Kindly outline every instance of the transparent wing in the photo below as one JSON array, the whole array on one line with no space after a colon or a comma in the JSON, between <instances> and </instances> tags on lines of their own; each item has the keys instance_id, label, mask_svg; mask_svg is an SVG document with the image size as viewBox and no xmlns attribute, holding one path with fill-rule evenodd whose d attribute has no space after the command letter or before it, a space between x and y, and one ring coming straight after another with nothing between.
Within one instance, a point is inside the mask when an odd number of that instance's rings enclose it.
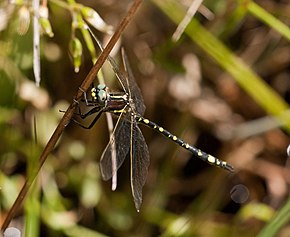
<instances>
[{"instance_id":1,"label":"transparent wing","mask_svg":"<svg viewBox=\"0 0 290 237\"><path fill-rule=\"evenodd\" d=\"M124 75L120 70L117 64L114 59L110 56L109 55L107 59L111 65L113 70L117 77L124 91L130 95L130 98L132 98L136 107L136 112L143 116L145 111L145 106L141 92L135 80L131 69L129 65L128 60L123 48L122 49L122 54L123 64L127 75ZM89 31L97 43L101 51L104 49L101 43L93 33L89 27L87 26Z\"/></svg>"},{"instance_id":2,"label":"transparent wing","mask_svg":"<svg viewBox=\"0 0 290 237\"><path fill-rule=\"evenodd\" d=\"M117 64L114 59L110 56L109 55L107 59L111 65L112 68L122 87L125 92L129 94L130 93L129 90L129 86L128 81L127 81L125 76L120 70Z\"/></svg>"},{"instance_id":3,"label":"transparent wing","mask_svg":"<svg viewBox=\"0 0 290 237\"><path fill-rule=\"evenodd\" d=\"M149 154L148 148L143 135L136 122L132 122L131 124L132 128L131 145L130 153L131 165L131 184L132 192L136 209L137 209L138 212L142 203L142 189L146 181L147 176L148 172L148 168L150 163Z\"/></svg>"},{"instance_id":4,"label":"transparent wing","mask_svg":"<svg viewBox=\"0 0 290 237\"><path fill-rule=\"evenodd\" d=\"M112 176L116 174L117 171L120 167L124 161L129 151L130 147L130 139L131 129L130 122L122 117L125 115L123 113L119 118L112 134L110 140L105 149L101 157L100 162L100 168L102 177L104 180L108 180L113 177ZM115 157L116 161L111 159Z\"/></svg>"},{"instance_id":5,"label":"transparent wing","mask_svg":"<svg viewBox=\"0 0 290 237\"><path fill-rule=\"evenodd\" d=\"M124 50L124 48L122 48L122 56L124 68L125 68L127 85L128 86L129 94L134 102L136 108L136 112L141 115L143 116L145 111L145 106L144 102L140 89L137 84L128 61L127 56Z\"/></svg>"},{"instance_id":6,"label":"transparent wing","mask_svg":"<svg viewBox=\"0 0 290 237\"><path fill-rule=\"evenodd\" d=\"M125 77L120 71L118 66L114 59L110 56L108 56L107 60L108 60L121 85L123 89L126 93L129 93L128 88L128 84ZM87 27L88 31L89 31L97 43L97 44L101 51L105 50L101 43L97 38L89 27L88 25Z\"/></svg>"}]
</instances>

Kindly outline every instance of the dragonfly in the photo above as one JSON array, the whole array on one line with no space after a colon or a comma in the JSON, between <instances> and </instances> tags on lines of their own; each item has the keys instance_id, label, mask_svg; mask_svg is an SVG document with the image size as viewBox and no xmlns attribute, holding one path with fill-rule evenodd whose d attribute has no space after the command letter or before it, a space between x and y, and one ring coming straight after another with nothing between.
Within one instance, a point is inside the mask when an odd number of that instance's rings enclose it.
<instances>
[{"instance_id":1,"label":"dragonfly","mask_svg":"<svg viewBox=\"0 0 290 237\"><path fill-rule=\"evenodd\" d=\"M113 58L109 56L108 60L120 84L123 91L115 92L111 92L105 84L100 84L96 86L92 85L89 96L87 92L83 91L84 100L87 106L92 107L88 112L83 113L79 105L77 114L83 119L87 118L88 116L95 115L91 123L87 127L76 120L73 121L85 129L91 129L104 112L109 112L118 118L111 136L109 142L103 152L100 161L100 169L103 180L108 180L112 178L123 163L126 157L130 156L130 178L132 194L136 209L139 212L142 202L142 190L147 178L149 163L150 163L149 152L145 139L138 125L142 124L160 133L183 148L189 151L196 157L210 164L234 173L234 167L230 164L215 157L189 144L156 123L144 117L145 107L143 98L140 89L135 80L126 55L124 49L122 49L122 59L124 67L122 72Z\"/></svg>"}]
</instances>

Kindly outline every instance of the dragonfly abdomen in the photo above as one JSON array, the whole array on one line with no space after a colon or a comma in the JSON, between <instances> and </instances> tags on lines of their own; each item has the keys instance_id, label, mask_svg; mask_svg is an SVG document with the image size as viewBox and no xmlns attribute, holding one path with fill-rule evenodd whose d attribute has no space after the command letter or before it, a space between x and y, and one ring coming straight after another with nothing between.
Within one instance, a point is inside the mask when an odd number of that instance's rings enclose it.
<instances>
[{"instance_id":1,"label":"dragonfly abdomen","mask_svg":"<svg viewBox=\"0 0 290 237\"><path fill-rule=\"evenodd\" d=\"M145 125L157 131L177 144L190 152L202 160L210 164L227 170L233 172L234 170L232 166L226 162L206 153L195 147L190 145L175 135L171 133L167 130L155 123L151 121L150 120L140 116L136 116L136 121Z\"/></svg>"}]
</instances>

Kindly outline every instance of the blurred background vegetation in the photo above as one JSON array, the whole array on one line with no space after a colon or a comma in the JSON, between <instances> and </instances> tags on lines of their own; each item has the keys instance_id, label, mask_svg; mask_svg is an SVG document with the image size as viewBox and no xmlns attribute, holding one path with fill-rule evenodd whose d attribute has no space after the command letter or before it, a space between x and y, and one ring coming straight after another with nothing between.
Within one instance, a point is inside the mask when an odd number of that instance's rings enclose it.
<instances>
[{"instance_id":1,"label":"blurred background vegetation","mask_svg":"<svg viewBox=\"0 0 290 237\"><path fill-rule=\"evenodd\" d=\"M147 109L145 116L197 147L234 165L237 172L233 174L208 165L151 129L141 127L149 148L151 160L147 181L143 190L143 202L140 213L136 213L130 189L129 158L119 170L117 191L112 192L110 182L101 181L98 164L101 155L109 139L105 116L89 131L70 123L53 152L48 158L26 200L23 208L18 210L11 225L20 229L25 236L243 236L290 236L289 215L289 188L290 176L287 149L289 142L290 121L288 113L288 102L290 94L290 29L290 6L288 0L273 1L261 0L254 2L250 0L205 0L177 42L172 39L173 34L185 15L192 1L164 0L144 1L133 21L123 34L120 43L126 51L137 82L141 89ZM94 31L100 39L106 41L110 36L110 25L116 28L132 1L103 0L97 1L78 1L79 6L73 1L50 0L41 2L49 11L48 21L53 29L40 36L41 83L39 88L34 82L32 13L30 1L0 1L0 214L0 224L4 220L26 178L36 164L40 154L63 114L58 110L65 110L71 102L79 86L92 66L97 54L83 31L71 22L80 16L74 14L85 6L95 9L108 25L98 31ZM108 64L104 70L106 84L113 88L119 87ZM119 61L118 46L114 58ZM50 30L46 22L43 30Z\"/></svg>"}]
</instances>

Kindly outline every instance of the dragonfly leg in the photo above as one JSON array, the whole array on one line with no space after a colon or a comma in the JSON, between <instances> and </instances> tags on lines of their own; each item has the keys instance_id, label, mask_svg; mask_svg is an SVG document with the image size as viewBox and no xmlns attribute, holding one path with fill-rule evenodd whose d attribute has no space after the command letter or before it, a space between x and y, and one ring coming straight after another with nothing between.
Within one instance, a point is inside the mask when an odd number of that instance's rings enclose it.
<instances>
[{"instance_id":1,"label":"dragonfly leg","mask_svg":"<svg viewBox=\"0 0 290 237\"><path fill-rule=\"evenodd\" d=\"M80 87L79 88L79 89L83 94L84 99L83 100L87 106L90 106L90 103L87 98L87 92ZM74 102L79 103L79 102L74 99Z\"/></svg>"},{"instance_id":2,"label":"dragonfly leg","mask_svg":"<svg viewBox=\"0 0 290 237\"><path fill-rule=\"evenodd\" d=\"M92 109L85 113L84 114L81 110L81 108L82 107L78 106L78 113L74 113L78 115L83 119L84 119L93 114L102 112L102 107L100 106L96 106L92 108Z\"/></svg>"},{"instance_id":3,"label":"dragonfly leg","mask_svg":"<svg viewBox=\"0 0 290 237\"><path fill-rule=\"evenodd\" d=\"M83 100L87 106L95 106L95 103L94 102L87 99L87 92L85 91L80 87L79 86L79 90L83 92L83 95L84 99ZM92 90L94 88L94 84L92 81L91 88Z\"/></svg>"},{"instance_id":4,"label":"dragonfly leg","mask_svg":"<svg viewBox=\"0 0 290 237\"><path fill-rule=\"evenodd\" d=\"M85 113L82 112L80 107L78 101L74 101L78 104L78 112L75 112L74 114L79 116L83 119L85 119L87 117L100 111L102 107L94 105L93 104L89 106L94 106L94 108L93 108L87 112ZM63 113L67 112L64 110L59 110L59 112Z\"/></svg>"},{"instance_id":5,"label":"dragonfly leg","mask_svg":"<svg viewBox=\"0 0 290 237\"><path fill-rule=\"evenodd\" d=\"M74 119L72 119L72 121L81 127L85 129L91 129L95 124L102 114L103 110L100 110L100 108L98 108L98 111L92 111L97 108L93 108L93 109L89 111L85 114L83 116L80 114L81 119L85 119L88 116L92 114L97 113L97 114L93 120L90 124L89 126L86 126L81 123L78 121Z\"/></svg>"}]
</instances>

